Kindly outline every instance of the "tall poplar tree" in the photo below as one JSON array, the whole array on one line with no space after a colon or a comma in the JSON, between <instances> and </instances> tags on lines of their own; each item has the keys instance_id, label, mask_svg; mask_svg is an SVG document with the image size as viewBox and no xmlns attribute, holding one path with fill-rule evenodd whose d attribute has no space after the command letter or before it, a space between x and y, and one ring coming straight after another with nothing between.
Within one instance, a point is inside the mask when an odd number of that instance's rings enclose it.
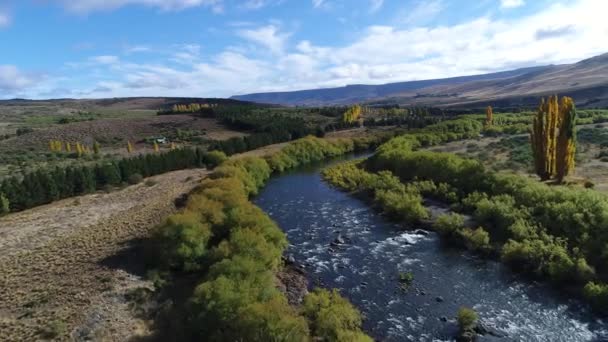
<instances>
[{"instance_id":1,"label":"tall poplar tree","mask_svg":"<svg viewBox=\"0 0 608 342\"><path fill-rule=\"evenodd\" d=\"M487 127L492 126L493 122L493 108L490 106L489 105L486 109L486 121L485 123Z\"/></svg>"},{"instance_id":2,"label":"tall poplar tree","mask_svg":"<svg viewBox=\"0 0 608 342\"><path fill-rule=\"evenodd\" d=\"M556 156L556 179L561 183L563 179L574 171L575 164L576 140L576 133L575 129L576 117L577 116L574 101L569 97L563 97L560 102L560 116L559 132L557 137Z\"/></svg>"},{"instance_id":3,"label":"tall poplar tree","mask_svg":"<svg viewBox=\"0 0 608 342\"><path fill-rule=\"evenodd\" d=\"M558 96L551 96L546 100L542 99L537 113L534 119L531 134L531 142L535 165L535 171L543 181L556 177L559 182L574 169L575 137L574 128L576 116L573 100L567 96L558 101Z\"/></svg>"}]
</instances>

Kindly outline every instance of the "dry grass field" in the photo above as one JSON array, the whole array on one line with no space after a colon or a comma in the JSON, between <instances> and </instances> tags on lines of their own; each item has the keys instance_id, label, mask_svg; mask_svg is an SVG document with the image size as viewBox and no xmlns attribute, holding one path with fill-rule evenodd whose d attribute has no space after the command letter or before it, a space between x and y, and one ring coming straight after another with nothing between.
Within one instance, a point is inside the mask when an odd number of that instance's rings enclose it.
<instances>
[{"instance_id":1,"label":"dry grass field","mask_svg":"<svg viewBox=\"0 0 608 342\"><path fill-rule=\"evenodd\" d=\"M132 241L147 237L155 226L176 209L173 201L197 185L206 174L205 170L196 169L173 172L150 178L147 182L109 193L98 193L64 200L4 217L0 219L0 288L0 321L1 341L32 341L41 339L126 341L130 337L147 334L146 324L133 311L127 297L135 289L150 287L133 268L137 268L138 260L124 254L129 250Z\"/></svg>"}]
</instances>

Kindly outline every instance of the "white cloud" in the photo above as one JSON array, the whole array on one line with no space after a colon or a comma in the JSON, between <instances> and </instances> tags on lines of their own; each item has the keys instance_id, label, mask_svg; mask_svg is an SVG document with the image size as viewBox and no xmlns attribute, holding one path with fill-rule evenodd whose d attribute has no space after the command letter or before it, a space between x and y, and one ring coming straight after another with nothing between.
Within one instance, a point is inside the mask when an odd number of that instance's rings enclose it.
<instances>
[{"instance_id":1,"label":"white cloud","mask_svg":"<svg viewBox=\"0 0 608 342\"><path fill-rule=\"evenodd\" d=\"M371 6L370 10L371 12L375 12L379 10L383 5L384 4L384 0L370 0L370 4Z\"/></svg>"},{"instance_id":2,"label":"white cloud","mask_svg":"<svg viewBox=\"0 0 608 342\"><path fill-rule=\"evenodd\" d=\"M397 20L408 24L418 24L430 22L444 9L444 5L442 0L434 0L428 1L418 0L413 8L406 8L403 12L399 14L402 17Z\"/></svg>"},{"instance_id":3,"label":"white cloud","mask_svg":"<svg viewBox=\"0 0 608 342\"><path fill-rule=\"evenodd\" d=\"M286 42L289 36L289 34L279 32L279 30L274 24L253 29L243 29L236 32L241 37L265 48L275 54L279 54L284 51Z\"/></svg>"},{"instance_id":4,"label":"white cloud","mask_svg":"<svg viewBox=\"0 0 608 342\"><path fill-rule=\"evenodd\" d=\"M8 13L2 12L0 9L0 28L6 27L10 25L11 23L11 18Z\"/></svg>"},{"instance_id":5,"label":"white cloud","mask_svg":"<svg viewBox=\"0 0 608 342\"><path fill-rule=\"evenodd\" d=\"M316 8L326 8L329 6L329 2L326 0L312 0L313 7Z\"/></svg>"},{"instance_id":6,"label":"white cloud","mask_svg":"<svg viewBox=\"0 0 608 342\"><path fill-rule=\"evenodd\" d=\"M501 4L501 8L509 9L510 8L516 8L525 5L525 1L523 0L500 0Z\"/></svg>"},{"instance_id":7,"label":"white cloud","mask_svg":"<svg viewBox=\"0 0 608 342\"><path fill-rule=\"evenodd\" d=\"M252 10L256 10L269 6L277 5L281 4L284 0L247 0L240 6L243 8Z\"/></svg>"},{"instance_id":8,"label":"white cloud","mask_svg":"<svg viewBox=\"0 0 608 342\"><path fill-rule=\"evenodd\" d=\"M128 54L141 53L147 52L151 52L152 50L150 47L142 45L136 45L134 46L126 46L124 49L124 53Z\"/></svg>"},{"instance_id":9,"label":"white cloud","mask_svg":"<svg viewBox=\"0 0 608 342\"><path fill-rule=\"evenodd\" d=\"M118 59L94 57L74 66L77 70L72 80L57 82L63 88L81 89L81 84L89 84L90 88L80 91L85 96L99 97L126 96L228 96L241 93L303 89L361 83L378 84L390 82L458 76L510 69L525 66L572 62L608 51L604 40L608 33L608 23L603 17L608 5L604 0L580 0L566 4L555 4L535 13L516 19L503 19L487 16L456 24L421 27L370 26L353 35L354 41L338 46L319 45L307 40L290 41L290 36L280 30L278 24L252 28L244 27L236 28L236 34L255 46L232 45L213 55L205 55L197 44L172 46L170 52L159 52L154 63L131 63L128 56ZM36 96L35 79L12 69L12 75L0 77L0 88L22 89L32 87L30 93ZM182 58L181 63L175 63L175 53L189 54L197 58ZM93 60L111 62L110 64L92 63ZM568 46L555 53L559 46ZM267 50L273 53L259 53Z\"/></svg>"},{"instance_id":10,"label":"white cloud","mask_svg":"<svg viewBox=\"0 0 608 342\"><path fill-rule=\"evenodd\" d=\"M107 55L101 55L103 56L98 56L92 57L88 60L93 63L102 64L114 64L119 62L119 58L117 56Z\"/></svg>"},{"instance_id":11,"label":"white cloud","mask_svg":"<svg viewBox=\"0 0 608 342\"><path fill-rule=\"evenodd\" d=\"M75 13L83 14L87 14L95 11L112 10L129 5L141 5L160 8L162 10L180 10L193 7L204 6L210 7L216 12L221 12L223 9L223 0L54 0L59 2L68 10Z\"/></svg>"},{"instance_id":12,"label":"white cloud","mask_svg":"<svg viewBox=\"0 0 608 342\"><path fill-rule=\"evenodd\" d=\"M40 76L26 74L19 70L16 66L10 65L0 65L0 90L7 93L12 94L26 89L36 84L41 78Z\"/></svg>"}]
</instances>

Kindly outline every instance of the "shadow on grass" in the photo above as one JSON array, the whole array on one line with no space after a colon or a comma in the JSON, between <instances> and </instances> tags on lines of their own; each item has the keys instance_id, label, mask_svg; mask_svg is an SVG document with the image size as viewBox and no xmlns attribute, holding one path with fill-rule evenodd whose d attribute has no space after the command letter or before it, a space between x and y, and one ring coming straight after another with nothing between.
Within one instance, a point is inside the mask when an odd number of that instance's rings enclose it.
<instances>
[{"instance_id":1,"label":"shadow on grass","mask_svg":"<svg viewBox=\"0 0 608 342\"><path fill-rule=\"evenodd\" d=\"M124 271L155 283L155 291L145 287L134 289L125 295L126 299L131 307L135 317L152 323L150 327L152 335L132 337L129 341L136 342L169 341L193 341L191 318L189 307L189 300L195 288L200 282L201 274L186 274L176 273L160 275L155 269L159 262L159 256L152 252L158 250L151 239L134 239L126 243L121 251L100 261L100 264L111 269Z\"/></svg>"}]
</instances>

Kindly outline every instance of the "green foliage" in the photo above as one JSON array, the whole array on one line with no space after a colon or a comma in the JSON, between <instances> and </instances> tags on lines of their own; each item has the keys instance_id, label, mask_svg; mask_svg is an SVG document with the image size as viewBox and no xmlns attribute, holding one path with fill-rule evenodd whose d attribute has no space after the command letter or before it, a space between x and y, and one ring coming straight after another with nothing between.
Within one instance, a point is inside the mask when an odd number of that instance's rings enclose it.
<instances>
[{"instance_id":1,"label":"green foliage","mask_svg":"<svg viewBox=\"0 0 608 342\"><path fill-rule=\"evenodd\" d=\"M463 229L459 232L464 241L464 242L468 249L482 252L489 251L491 247L490 244L490 238L488 233L481 227L476 228L475 230L468 228Z\"/></svg>"},{"instance_id":2,"label":"green foliage","mask_svg":"<svg viewBox=\"0 0 608 342\"><path fill-rule=\"evenodd\" d=\"M128 179L128 183L133 185L142 182L143 178L143 177L141 174L135 173L131 175L130 175Z\"/></svg>"},{"instance_id":3,"label":"green foliage","mask_svg":"<svg viewBox=\"0 0 608 342\"><path fill-rule=\"evenodd\" d=\"M478 322L478 315L473 309L465 307L461 307L458 312L457 319L461 332L471 331L477 326Z\"/></svg>"},{"instance_id":4,"label":"green foliage","mask_svg":"<svg viewBox=\"0 0 608 342\"><path fill-rule=\"evenodd\" d=\"M166 254L163 257L164 261L173 267L189 271L200 269L202 260L208 251L207 244L212 235L210 226L206 223L201 221L200 216L193 212L187 212L171 215L159 229L157 234L157 238L163 246L161 250Z\"/></svg>"},{"instance_id":5,"label":"green foliage","mask_svg":"<svg viewBox=\"0 0 608 342\"><path fill-rule=\"evenodd\" d=\"M341 164L328 168L323 171L323 175L326 180L337 186L350 191L359 191L368 193L373 200L390 216L394 219L412 223L418 222L429 217L428 211L423 205L423 199L416 187L410 186L405 186L394 176L389 172L383 172L376 174L372 174L362 170L356 162L350 162Z\"/></svg>"},{"instance_id":6,"label":"green foliage","mask_svg":"<svg viewBox=\"0 0 608 342\"><path fill-rule=\"evenodd\" d=\"M2 216L8 214L10 211L10 203L3 193L0 193L0 216Z\"/></svg>"},{"instance_id":7,"label":"green foliage","mask_svg":"<svg viewBox=\"0 0 608 342\"><path fill-rule=\"evenodd\" d=\"M464 216L456 213L450 213L441 215L437 218L433 224L433 228L442 235L447 236L451 236L455 234L464 227Z\"/></svg>"},{"instance_id":8,"label":"green foliage","mask_svg":"<svg viewBox=\"0 0 608 342\"><path fill-rule=\"evenodd\" d=\"M238 341L309 341L315 339L342 341L371 341L360 329L361 319L359 313L344 299L336 293L329 295L311 295L308 300L309 305L301 314L288 304L286 297L276 287L276 273L281 266L281 257L288 244L285 235L263 211L251 203L248 198L262 187L272 172L348 151L354 144L342 141L329 143L313 137L309 137L290 144L282 150L280 159L272 158L245 157L225 161L191 193L183 211L171 216L155 233L155 242L165 268L186 272L198 272L203 278L191 296L188 313L190 334L194 339ZM270 163L266 160L291 160L289 164Z\"/></svg>"},{"instance_id":9,"label":"green foliage","mask_svg":"<svg viewBox=\"0 0 608 342\"><path fill-rule=\"evenodd\" d=\"M516 268L523 270L536 275L546 277L556 282L572 282L583 284L587 281L593 278L595 273L593 269L587 265L586 261L582 258L575 260L569 255L564 243L559 240L554 240L548 237L544 239L525 240L521 242L511 240L506 243L502 250L502 260Z\"/></svg>"},{"instance_id":10,"label":"green foliage","mask_svg":"<svg viewBox=\"0 0 608 342\"><path fill-rule=\"evenodd\" d=\"M448 121L414 133L393 138L379 147L374 155L365 161L349 163L332 167L324 171L323 175L326 180L346 190L364 193L373 198L386 211L402 221L404 211L422 202L422 196L435 198L450 204L454 209L472 214L474 221L482 227L475 229L465 228L462 216L455 213L439 217L434 224L434 228L447 239L463 245L470 249L487 253L500 253L503 261L514 268L536 276L548 279L557 284L568 284L581 286L590 281L603 285L598 279L606 279L608 270L608 200L604 195L592 190L558 186L549 186L518 175L498 173L487 170L477 161L463 158L452 154L417 151L419 147L477 133L475 125L468 125L464 119L457 125L462 129L457 137L451 137L439 127L447 127ZM419 196L420 200L412 200L412 194Z\"/></svg>"},{"instance_id":11,"label":"green foliage","mask_svg":"<svg viewBox=\"0 0 608 342\"><path fill-rule=\"evenodd\" d=\"M305 316L309 319L311 328L313 335L322 340L338 342L373 341L361 331L361 317L358 311L346 300L340 296L337 290L329 291L322 289L316 289L306 296L302 306L302 310Z\"/></svg>"},{"instance_id":12,"label":"green foliage","mask_svg":"<svg viewBox=\"0 0 608 342\"><path fill-rule=\"evenodd\" d=\"M386 213L396 219L411 223L414 223L422 219L426 219L429 215L427 210L422 204L422 198L419 194L405 191L393 190L377 190L375 196L375 201L380 204Z\"/></svg>"},{"instance_id":13,"label":"green foliage","mask_svg":"<svg viewBox=\"0 0 608 342\"><path fill-rule=\"evenodd\" d=\"M590 302L595 309L604 313L608 313L608 285L594 282L590 282L585 285L583 290L583 294L586 299Z\"/></svg>"},{"instance_id":14,"label":"green foliage","mask_svg":"<svg viewBox=\"0 0 608 342\"><path fill-rule=\"evenodd\" d=\"M408 271L409 272L400 272L399 275L398 279L402 290L407 290L412 284L414 280L414 276L413 273Z\"/></svg>"},{"instance_id":15,"label":"green foliage","mask_svg":"<svg viewBox=\"0 0 608 342\"><path fill-rule=\"evenodd\" d=\"M206 165L207 167L212 169L221 164L228 159L225 153L221 151L211 151L207 153L206 153L203 158L202 163Z\"/></svg>"},{"instance_id":16,"label":"green foliage","mask_svg":"<svg viewBox=\"0 0 608 342\"><path fill-rule=\"evenodd\" d=\"M115 186L125 182L133 182L132 175L138 175L148 177L171 171L194 167L213 166L226 158L221 152L206 152L200 149L191 149L183 148L155 154L141 155L116 161L105 161L99 164L76 166L59 167L52 169L41 169L27 173L22 178L14 177L4 179L0 186L0 190L11 204L11 210L16 211L23 210L64 198L90 193L98 189L103 189L107 186Z\"/></svg>"}]
</instances>

